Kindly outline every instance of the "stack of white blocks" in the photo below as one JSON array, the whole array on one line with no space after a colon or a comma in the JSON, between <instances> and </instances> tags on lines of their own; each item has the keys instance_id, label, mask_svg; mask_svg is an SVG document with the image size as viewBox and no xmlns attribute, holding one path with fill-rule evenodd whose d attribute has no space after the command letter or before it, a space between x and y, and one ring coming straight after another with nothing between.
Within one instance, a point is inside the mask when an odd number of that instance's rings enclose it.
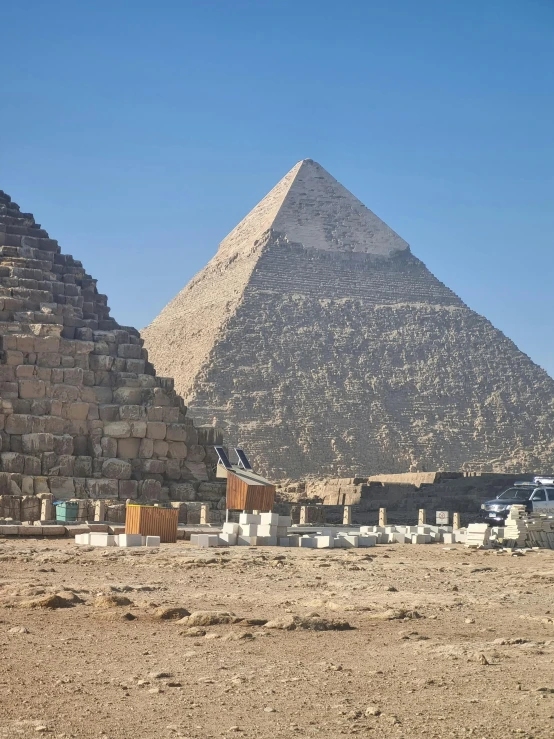
<instances>
[{"instance_id":1,"label":"stack of white blocks","mask_svg":"<svg viewBox=\"0 0 554 739\"><path fill-rule=\"evenodd\" d=\"M450 544L455 543L463 543L465 540L465 531L461 529L459 530L454 530L449 526L434 526L430 525L402 526L360 526L360 534L363 536L373 535L377 537L377 543L382 544L390 544L394 543L409 544L424 544L437 543L441 542Z\"/></svg>"},{"instance_id":2,"label":"stack of white blocks","mask_svg":"<svg viewBox=\"0 0 554 739\"><path fill-rule=\"evenodd\" d=\"M478 548L490 548L490 537L491 531L487 523L474 523L469 525L467 530L466 545L467 547Z\"/></svg>"},{"instance_id":3,"label":"stack of white blocks","mask_svg":"<svg viewBox=\"0 0 554 739\"><path fill-rule=\"evenodd\" d=\"M83 533L75 535L75 543L81 545L109 547L134 547L138 546L155 547L160 546L160 536L142 536L139 534L128 534L112 535L105 533Z\"/></svg>"}]
</instances>

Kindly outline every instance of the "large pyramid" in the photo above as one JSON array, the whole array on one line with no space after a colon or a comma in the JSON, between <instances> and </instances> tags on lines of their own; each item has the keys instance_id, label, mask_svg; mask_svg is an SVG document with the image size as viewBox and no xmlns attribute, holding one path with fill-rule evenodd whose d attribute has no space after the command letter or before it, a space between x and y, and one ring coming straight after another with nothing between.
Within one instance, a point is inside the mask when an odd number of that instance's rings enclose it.
<instances>
[{"instance_id":1,"label":"large pyramid","mask_svg":"<svg viewBox=\"0 0 554 739\"><path fill-rule=\"evenodd\" d=\"M71 255L62 254L58 243L1 190L0 195L0 504L2 494L53 495L56 499L81 498L120 500L195 500L215 474L213 443L220 440L215 429L196 428L170 379L157 377L136 329L120 326L110 315L106 296L98 292L95 281Z\"/></svg>"},{"instance_id":2,"label":"large pyramid","mask_svg":"<svg viewBox=\"0 0 554 739\"><path fill-rule=\"evenodd\" d=\"M347 475L410 471L416 469L551 471L554 446L554 381L488 321L471 310L415 257L402 239L314 161L300 161L222 242L216 255L142 333L154 365L164 374L171 374L195 417L206 423L215 417L228 439L243 443L260 469L275 478L330 474Z\"/></svg>"}]
</instances>

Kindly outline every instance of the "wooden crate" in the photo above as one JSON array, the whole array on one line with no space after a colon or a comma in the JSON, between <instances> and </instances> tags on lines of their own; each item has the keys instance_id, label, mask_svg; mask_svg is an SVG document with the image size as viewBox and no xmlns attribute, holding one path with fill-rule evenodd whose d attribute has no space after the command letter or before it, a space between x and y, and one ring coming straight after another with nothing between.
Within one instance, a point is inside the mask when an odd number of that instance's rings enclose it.
<instances>
[{"instance_id":1,"label":"wooden crate","mask_svg":"<svg viewBox=\"0 0 554 739\"><path fill-rule=\"evenodd\" d=\"M161 543L172 543L177 542L178 509L130 504L126 508L125 534L139 534L143 536L159 536Z\"/></svg>"},{"instance_id":2,"label":"wooden crate","mask_svg":"<svg viewBox=\"0 0 554 739\"><path fill-rule=\"evenodd\" d=\"M271 484L259 476L247 471L234 471L229 470L227 475L226 508L229 510L243 510L272 511L275 497L275 486Z\"/></svg>"}]
</instances>

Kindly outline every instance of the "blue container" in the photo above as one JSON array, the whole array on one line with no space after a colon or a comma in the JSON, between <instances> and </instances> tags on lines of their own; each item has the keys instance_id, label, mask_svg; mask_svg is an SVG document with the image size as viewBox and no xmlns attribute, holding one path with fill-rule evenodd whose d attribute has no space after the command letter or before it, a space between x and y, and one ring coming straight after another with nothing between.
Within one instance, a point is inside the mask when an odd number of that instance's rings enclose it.
<instances>
[{"instance_id":1,"label":"blue container","mask_svg":"<svg viewBox=\"0 0 554 739\"><path fill-rule=\"evenodd\" d=\"M63 522L74 522L77 520L78 506L78 502L63 502L55 504L56 512L56 521Z\"/></svg>"}]
</instances>

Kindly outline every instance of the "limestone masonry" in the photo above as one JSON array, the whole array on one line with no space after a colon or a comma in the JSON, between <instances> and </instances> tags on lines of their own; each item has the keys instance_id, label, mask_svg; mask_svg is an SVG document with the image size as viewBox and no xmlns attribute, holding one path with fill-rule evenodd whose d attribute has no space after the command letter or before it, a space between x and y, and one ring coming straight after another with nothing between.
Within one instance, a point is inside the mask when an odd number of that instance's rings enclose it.
<instances>
[{"instance_id":1,"label":"limestone masonry","mask_svg":"<svg viewBox=\"0 0 554 739\"><path fill-rule=\"evenodd\" d=\"M212 444L222 441L215 428L195 428L182 399L174 392L172 380L156 376L136 329L120 326L109 314L106 296L98 293L95 281L85 271L81 262L61 253L59 245L8 197L0 190L0 340L1 344L0 383L0 435L1 441L0 516L7 514L12 496L44 496L56 499L83 498L193 501L201 498L204 491L212 501L221 497L222 486L212 482L214 463ZM31 501L27 501L25 519L39 518Z\"/></svg>"},{"instance_id":2,"label":"limestone masonry","mask_svg":"<svg viewBox=\"0 0 554 739\"><path fill-rule=\"evenodd\" d=\"M471 310L412 254L407 244L314 161L305 160L297 164L222 242L216 255L142 333L156 370L173 376L194 417L207 424L215 417L229 441L244 444L256 468L272 479L299 478L312 474L344 476L443 469L494 471L551 471L554 436L554 381L488 321Z\"/></svg>"}]
</instances>

